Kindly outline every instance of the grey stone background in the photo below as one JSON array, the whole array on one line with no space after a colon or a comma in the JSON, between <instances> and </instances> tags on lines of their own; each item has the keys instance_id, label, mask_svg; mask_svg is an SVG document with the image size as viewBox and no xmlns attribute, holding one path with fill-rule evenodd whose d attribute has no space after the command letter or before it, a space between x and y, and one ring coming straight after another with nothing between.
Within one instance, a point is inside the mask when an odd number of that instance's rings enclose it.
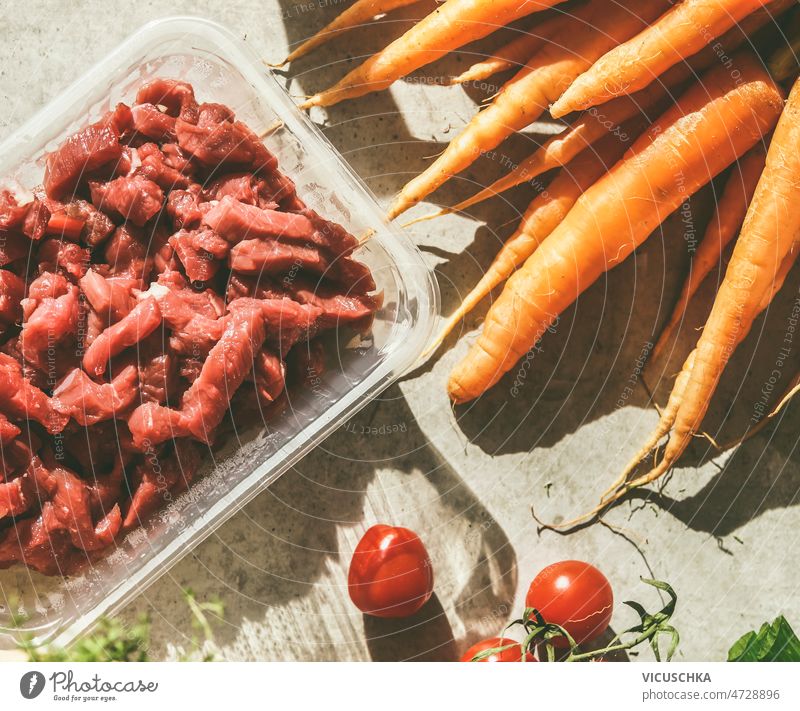
<instances>
[{"instance_id":1,"label":"grey stone background","mask_svg":"<svg viewBox=\"0 0 800 711\"><path fill-rule=\"evenodd\" d=\"M508 378L472 407L452 409L443 390L449 368L464 352L470 336L451 338L433 359L402 379L138 597L123 613L127 620L145 612L153 619L152 655L173 658L195 634L180 589L190 586L201 600L219 595L227 610L216 636L220 654L227 659L342 660L452 659L477 639L497 633L514 612L520 612L529 580L546 564L569 557L592 561L609 576L618 600L637 599L656 609L660 599L638 579L648 575L672 582L680 597L675 623L683 635L679 660L721 660L737 636L782 612L800 628L798 553L800 457L796 449L797 408L738 450L717 454L700 440L661 489L647 499L644 491L606 517L619 530L597 525L565 537L547 531L538 536L530 505L544 518L570 517L588 508L636 449L657 419L644 388L635 382L638 361L672 304L687 264L686 240L702 230L716 185L692 202L688 224L674 215L637 255L599 281L562 318L556 332L545 337L518 394L512 395ZM193 14L217 20L237 33L268 61L280 60L289 46L326 24L345 4L334 0L229 0L139 0L135 2L4 0L0 1L0 140L140 25L164 15ZM472 116L494 87L446 87L441 81L502 41L502 32L415 75L384 92L312 115L383 202L388 200ZM436 597L414 618L397 622L364 618L351 604L346 592L347 564L361 532L378 521L417 529L431 551L436 575ZM523 186L464 215L418 225L408 230L438 273L446 315L478 277L531 198L530 187ZM799 286L795 276L735 356L709 414L708 427L722 442L742 433L774 363ZM328 86L362 56L377 49L434 6L427 0L338 40L292 67L285 82L297 96ZM450 204L502 173L551 127L539 125L515 137L434 195L436 203ZM649 366L645 377L662 401L695 327L701 323L715 284L707 283L672 359ZM618 603L612 626L619 630L634 622L631 612ZM469 317L464 331L474 332L485 310Z\"/></svg>"}]
</instances>

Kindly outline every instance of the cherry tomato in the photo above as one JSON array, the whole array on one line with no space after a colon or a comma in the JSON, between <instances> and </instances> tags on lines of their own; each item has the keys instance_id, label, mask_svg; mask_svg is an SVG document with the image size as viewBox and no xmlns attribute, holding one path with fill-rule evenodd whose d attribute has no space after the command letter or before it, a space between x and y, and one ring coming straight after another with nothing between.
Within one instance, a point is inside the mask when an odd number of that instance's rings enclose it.
<instances>
[{"instance_id":1,"label":"cherry tomato","mask_svg":"<svg viewBox=\"0 0 800 711\"><path fill-rule=\"evenodd\" d=\"M609 580L595 567L582 561L568 560L550 565L540 572L531 583L526 599L526 606L538 610L546 622L561 625L580 645L599 636L608 628L613 610L613 594ZM564 636L553 639L553 644L558 647L568 647L568 641Z\"/></svg>"},{"instance_id":2,"label":"cherry tomato","mask_svg":"<svg viewBox=\"0 0 800 711\"><path fill-rule=\"evenodd\" d=\"M512 644L517 645L501 652L496 652L485 658L478 660L484 662L521 662L521 646L513 639L496 637L483 640L477 643L468 649L460 659L461 662L471 662L475 656L481 652L489 649L503 647ZM532 662L537 661L529 651L526 654L526 662Z\"/></svg>"},{"instance_id":3,"label":"cherry tomato","mask_svg":"<svg viewBox=\"0 0 800 711\"><path fill-rule=\"evenodd\" d=\"M374 616L395 618L409 616L415 613L430 599L433 589L433 569L428 553L418 536L409 529L384 525L375 525L366 532L355 549L349 569L348 586L350 596L355 605L363 612Z\"/></svg>"}]
</instances>

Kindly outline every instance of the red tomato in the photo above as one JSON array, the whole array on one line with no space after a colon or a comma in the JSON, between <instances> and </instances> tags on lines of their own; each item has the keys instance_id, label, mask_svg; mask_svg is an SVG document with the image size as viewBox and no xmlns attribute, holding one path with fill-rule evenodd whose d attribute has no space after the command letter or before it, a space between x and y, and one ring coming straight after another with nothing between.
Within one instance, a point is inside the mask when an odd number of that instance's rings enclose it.
<instances>
[{"instance_id":1,"label":"red tomato","mask_svg":"<svg viewBox=\"0 0 800 711\"><path fill-rule=\"evenodd\" d=\"M478 661L487 662L521 662L521 646L513 639L496 637L483 640L477 643L468 649L460 659L461 662L471 662L476 655L485 650L502 647L512 644L517 646L493 654ZM526 662L532 662L537 661L529 651L526 654Z\"/></svg>"},{"instance_id":2,"label":"red tomato","mask_svg":"<svg viewBox=\"0 0 800 711\"><path fill-rule=\"evenodd\" d=\"M561 625L580 645L599 636L608 628L613 610L613 594L609 581L598 569L587 563L574 560L567 560L549 566L542 570L531 583L526 599L526 605L539 611L546 622ZM564 636L553 639L554 646L567 647L568 643Z\"/></svg>"},{"instance_id":3,"label":"red tomato","mask_svg":"<svg viewBox=\"0 0 800 711\"><path fill-rule=\"evenodd\" d=\"M348 587L351 599L362 612L379 617L405 617L414 614L430 599L433 589L433 569L428 553L418 536L409 529L384 525L375 525L366 532L355 549L349 570Z\"/></svg>"}]
</instances>

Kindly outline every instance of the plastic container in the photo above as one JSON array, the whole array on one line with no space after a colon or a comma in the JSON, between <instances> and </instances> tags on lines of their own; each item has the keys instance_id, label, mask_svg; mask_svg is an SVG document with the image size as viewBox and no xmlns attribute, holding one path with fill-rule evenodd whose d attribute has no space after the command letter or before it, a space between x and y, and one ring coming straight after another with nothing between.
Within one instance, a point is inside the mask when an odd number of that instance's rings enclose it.
<instances>
[{"instance_id":1,"label":"plastic container","mask_svg":"<svg viewBox=\"0 0 800 711\"><path fill-rule=\"evenodd\" d=\"M66 579L46 577L19 565L0 573L0 649L14 647L16 636L23 632L36 642L67 644L103 615L115 612L271 483L326 436L416 362L432 331L438 304L438 288L419 251L397 230L386 223L374 197L320 131L310 122L250 49L222 26L202 19L177 16L145 25L0 145L0 186L26 191L42 181L44 156L73 131L94 120L119 100L130 101L137 85L156 76L185 79L193 84L199 100L226 103L257 133L284 124L263 140L279 159L281 170L296 182L300 197L327 218L340 222L355 235L376 232L356 253L372 270L385 299L367 342L340 344L337 369L333 366L318 385L293 397L290 407L266 428L259 422L237 432L186 492L171 502L152 522L126 536L117 549L82 576Z\"/></svg>"}]
</instances>

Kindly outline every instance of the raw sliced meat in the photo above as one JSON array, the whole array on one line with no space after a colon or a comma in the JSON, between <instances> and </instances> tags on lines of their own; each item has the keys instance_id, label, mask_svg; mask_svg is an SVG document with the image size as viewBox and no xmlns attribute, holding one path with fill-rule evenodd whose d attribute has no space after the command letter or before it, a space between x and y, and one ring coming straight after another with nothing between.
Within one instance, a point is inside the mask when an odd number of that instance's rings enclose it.
<instances>
[{"instance_id":1,"label":"raw sliced meat","mask_svg":"<svg viewBox=\"0 0 800 711\"><path fill-rule=\"evenodd\" d=\"M154 182L141 175L135 175L128 177L121 177L107 183L101 183L93 180L89 183L93 204L100 210L114 216L119 216L137 226L141 227L160 211L164 201L164 194L160 186Z\"/></svg>"},{"instance_id":2,"label":"raw sliced meat","mask_svg":"<svg viewBox=\"0 0 800 711\"><path fill-rule=\"evenodd\" d=\"M184 395L180 411L176 411L150 404L141 405L130 417L129 426L135 444L140 447L146 442L157 444L173 436L175 431L189 433L199 441L210 442L214 431L226 413L231 398L253 366L255 353L260 349L266 335L265 322L260 301L248 299L240 299L230 305L231 311L221 338L209 353L199 376Z\"/></svg>"},{"instance_id":3,"label":"raw sliced meat","mask_svg":"<svg viewBox=\"0 0 800 711\"><path fill-rule=\"evenodd\" d=\"M0 267L5 267L23 259L29 261L33 253L34 246L30 240L20 233L8 232L0 231Z\"/></svg>"},{"instance_id":4,"label":"raw sliced meat","mask_svg":"<svg viewBox=\"0 0 800 711\"><path fill-rule=\"evenodd\" d=\"M137 151L141 166L136 170L137 174L143 176L159 185L162 189L169 191L176 188L180 189L187 188L191 182L189 177L167 164L165 157L156 144L148 143L140 147Z\"/></svg>"},{"instance_id":5,"label":"raw sliced meat","mask_svg":"<svg viewBox=\"0 0 800 711\"><path fill-rule=\"evenodd\" d=\"M247 274L281 275L290 272L298 272L303 269L319 274L324 274L329 268L329 262L318 250L308 246L282 243L270 240L253 239L241 241L233 246L228 261L231 270Z\"/></svg>"},{"instance_id":6,"label":"raw sliced meat","mask_svg":"<svg viewBox=\"0 0 800 711\"><path fill-rule=\"evenodd\" d=\"M210 280L217 272L222 263L218 260L225 259L230 249L228 243L211 230L203 230L193 231L181 230L170 237L169 241L183 266L187 277L194 282L204 282Z\"/></svg>"},{"instance_id":7,"label":"raw sliced meat","mask_svg":"<svg viewBox=\"0 0 800 711\"><path fill-rule=\"evenodd\" d=\"M240 122L223 121L219 123L201 126L179 119L176 123L177 142L180 147L203 164L215 167L223 165L245 166L255 171L274 171L277 166L277 160L248 128Z\"/></svg>"},{"instance_id":8,"label":"raw sliced meat","mask_svg":"<svg viewBox=\"0 0 800 711\"><path fill-rule=\"evenodd\" d=\"M137 397L139 377L137 366L130 365L124 368L110 383L96 383L82 370L75 368L60 382L54 391L52 401L54 410L71 417L81 425L87 426L119 417L134 403Z\"/></svg>"},{"instance_id":9,"label":"raw sliced meat","mask_svg":"<svg viewBox=\"0 0 800 711\"><path fill-rule=\"evenodd\" d=\"M60 372L63 368L63 363L57 356L56 345L74 342L79 318L79 289L61 275L45 271L30 284L27 298L22 300L23 320L20 342L21 353L27 362L32 364L44 372Z\"/></svg>"},{"instance_id":10,"label":"raw sliced meat","mask_svg":"<svg viewBox=\"0 0 800 711\"><path fill-rule=\"evenodd\" d=\"M38 252L39 268L40 272L51 272L64 274L76 281L82 278L87 271L90 259L90 250L72 242L65 241L58 239L48 239L43 241Z\"/></svg>"},{"instance_id":11,"label":"raw sliced meat","mask_svg":"<svg viewBox=\"0 0 800 711\"><path fill-rule=\"evenodd\" d=\"M132 477L135 488L122 528L127 531L139 526L171 497L186 489L193 479L200 465L200 451L194 442L177 440L172 451L160 457L145 457L143 462L137 466Z\"/></svg>"},{"instance_id":12,"label":"raw sliced meat","mask_svg":"<svg viewBox=\"0 0 800 711\"><path fill-rule=\"evenodd\" d=\"M21 302L24 296L25 288L25 282L20 278L11 272L6 270L0 270L0 325L7 326L19 322L22 318L22 307Z\"/></svg>"},{"instance_id":13,"label":"raw sliced meat","mask_svg":"<svg viewBox=\"0 0 800 711\"><path fill-rule=\"evenodd\" d=\"M174 141L176 137L175 130L175 117L161 111L154 105L148 103L132 106L133 127L138 133L158 141L169 140Z\"/></svg>"},{"instance_id":14,"label":"raw sliced meat","mask_svg":"<svg viewBox=\"0 0 800 711\"><path fill-rule=\"evenodd\" d=\"M173 190L168 194L166 209L168 214L172 220L174 225L177 229L191 229L199 226L203 216L200 208L199 197L201 186L195 183L186 190Z\"/></svg>"},{"instance_id":15,"label":"raw sliced meat","mask_svg":"<svg viewBox=\"0 0 800 711\"><path fill-rule=\"evenodd\" d=\"M167 114L175 118L179 117L186 121L197 123L198 109L192 86L188 83L176 80L158 78L144 85L138 90L135 101L135 105L146 104L165 107Z\"/></svg>"},{"instance_id":16,"label":"raw sliced meat","mask_svg":"<svg viewBox=\"0 0 800 711\"><path fill-rule=\"evenodd\" d=\"M104 330L92 343L84 355L82 363L85 370L92 375L99 376L105 372L109 360L127 348L136 344L148 336L160 326L162 320L162 316L156 299L149 297L140 302L120 321Z\"/></svg>"},{"instance_id":17,"label":"raw sliced meat","mask_svg":"<svg viewBox=\"0 0 800 711\"><path fill-rule=\"evenodd\" d=\"M0 411L12 419L19 420L34 420L46 428L48 432L55 434L61 432L67 424L69 418L56 411L51 400L43 391L31 384L27 378L23 377L22 369L19 363L5 353L0 353Z\"/></svg>"},{"instance_id":18,"label":"raw sliced meat","mask_svg":"<svg viewBox=\"0 0 800 711\"><path fill-rule=\"evenodd\" d=\"M131 292L137 281L123 277L103 277L97 270L91 269L81 278L79 285L84 296L95 312L103 318L107 324L104 328L118 321L129 313L135 304L135 298Z\"/></svg>"},{"instance_id":19,"label":"raw sliced meat","mask_svg":"<svg viewBox=\"0 0 800 711\"><path fill-rule=\"evenodd\" d=\"M229 196L225 196L205 214L202 221L231 243L237 243L245 239L270 238L315 243L315 232L312 222L306 217L300 214L268 210L240 202Z\"/></svg>"},{"instance_id":20,"label":"raw sliced meat","mask_svg":"<svg viewBox=\"0 0 800 711\"><path fill-rule=\"evenodd\" d=\"M90 125L72 135L54 152L47 157L44 179L44 186L48 197L59 199L76 188L82 177L112 161L116 161L122 156L122 147L119 141L120 132L114 120L105 116L101 121Z\"/></svg>"}]
</instances>

